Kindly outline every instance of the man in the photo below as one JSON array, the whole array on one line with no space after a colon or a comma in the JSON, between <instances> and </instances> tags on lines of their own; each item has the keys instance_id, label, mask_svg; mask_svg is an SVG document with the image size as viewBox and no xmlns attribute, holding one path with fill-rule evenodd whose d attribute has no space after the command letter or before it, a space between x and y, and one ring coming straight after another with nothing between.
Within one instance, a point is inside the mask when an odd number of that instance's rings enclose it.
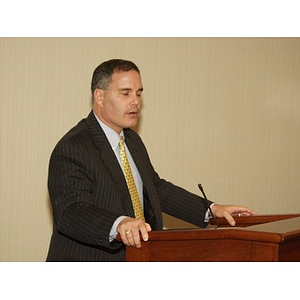
<instances>
[{"instance_id":1,"label":"man","mask_svg":"<svg viewBox=\"0 0 300 300\"><path fill-rule=\"evenodd\" d=\"M92 80L93 111L66 134L55 147L50 159L48 183L54 218L54 226L47 261L125 261L125 245L141 247L140 237L147 242L150 230L161 230L163 226L162 221L162 211L202 227L207 227L208 213L202 198L160 178L153 168L142 140L130 127L137 125L141 108L143 87L138 67L132 62L114 59L103 63L95 69ZM246 207L217 205L209 201L214 216L226 218L231 225L236 225L231 214L238 213L252 215L256 213ZM115 240L118 233L122 242Z\"/></svg>"}]
</instances>

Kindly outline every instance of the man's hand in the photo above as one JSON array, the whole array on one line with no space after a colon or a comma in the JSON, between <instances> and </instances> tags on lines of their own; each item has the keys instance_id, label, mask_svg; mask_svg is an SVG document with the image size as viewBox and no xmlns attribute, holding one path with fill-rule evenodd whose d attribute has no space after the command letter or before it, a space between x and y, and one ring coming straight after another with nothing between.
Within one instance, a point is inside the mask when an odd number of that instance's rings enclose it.
<instances>
[{"instance_id":1,"label":"man's hand","mask_svg":"<svg viewBox=\"0 0 300 300\"><path fill-rule=\"evenodd\" d=\"M257 215L257 213L246 207L241 206L229 205L222 205L214 204L211 209L214 215L219 218L225 218L231 226L234 226L236 223L233 217L234 216L250 216Z\"/></svg>"},{"instance_id":2,"label":"man's hand","mask_svg":"<svg viewBox=\"0 0 300 300\"><path fill-rule=\"evenodd\" d=\"M119 233L124 244L128 246L134 246L138 248L142 247L141 246L140 233L141 235L143 240L146 241L148 240L148 233L152 230L149 224L144 222L141 220L129 217L122 220L117 227L117 232Z\"/></svg>"}]
</instances>

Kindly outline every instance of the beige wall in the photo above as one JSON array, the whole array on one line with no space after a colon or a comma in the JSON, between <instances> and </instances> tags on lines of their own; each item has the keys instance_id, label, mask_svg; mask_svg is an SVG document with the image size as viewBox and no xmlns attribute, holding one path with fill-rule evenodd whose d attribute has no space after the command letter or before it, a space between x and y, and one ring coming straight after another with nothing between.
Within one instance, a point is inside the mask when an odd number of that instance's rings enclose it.
<instances>
[{"instance_id":1,"label":"beige wall","mask_svg":"<svg viewBox=\"0 0 300 300\"><path fill-rule=\"evenodd\" d=\"M90 80L94 68L104 60L117 57L132 60L140 67L144 86L144 105L139 132L148 148L153 164L162 176L198 194L197 183L202 183L209 198L223 204L234 203L249 206L261 214L272 214L300 212L300 180L300 38L294 38L1 38L0 43L0 98L1 120L0 227L0 261L45 261L52 229L52 220L47 189L47 172L49 156L58 139L90 111ZM166 217L166 227L175 223Z\"/></svg>"}]
</instances>

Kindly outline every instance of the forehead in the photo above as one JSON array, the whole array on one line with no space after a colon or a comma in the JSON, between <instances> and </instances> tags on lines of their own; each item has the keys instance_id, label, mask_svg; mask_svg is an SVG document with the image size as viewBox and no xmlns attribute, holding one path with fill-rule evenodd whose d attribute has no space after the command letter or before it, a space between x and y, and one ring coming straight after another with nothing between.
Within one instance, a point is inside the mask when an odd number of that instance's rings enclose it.
<instances>
[{"instance_id":1,"label":"forehead","mask_svg":"<svg viewBox=\"0 0 300 300\"><path fill-rule=\"evenodd\" d=\"M141 78L139 73L138 72L134 70L129 70L131 71L124 71L114 72L111 78L111 80L109 86L114 86L127 87L136 88L140 89L142 86Z\"/></svg>"}]
</instances>

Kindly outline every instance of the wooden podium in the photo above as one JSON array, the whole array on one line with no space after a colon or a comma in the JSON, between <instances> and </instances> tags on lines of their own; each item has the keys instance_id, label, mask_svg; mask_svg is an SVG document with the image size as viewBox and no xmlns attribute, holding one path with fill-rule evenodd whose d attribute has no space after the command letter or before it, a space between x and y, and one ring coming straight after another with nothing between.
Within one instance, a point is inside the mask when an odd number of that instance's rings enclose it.
<instances>
[{"instance_id":1,"label":"wooden podium","mask_svg":"<svg viewBox=\"0 0 300 300\"><path fill-rule=\"evenodd\" d=\"M247 261L300 261L300 214L294 214L292 215L277 215L267 216L239 217L235 218L237 223L235 227L231 227L227 225L226 220L218 219L220 227L216 229L211 225L206 229L183 229L156 231L150 232L148 242L142 242L142 248L126 247L126 261L137 261L141 262L150 261L160 262L175 261L200 261L206 262L219 261L234 261L238 262Z\"/></svg>"}]
</instances>

